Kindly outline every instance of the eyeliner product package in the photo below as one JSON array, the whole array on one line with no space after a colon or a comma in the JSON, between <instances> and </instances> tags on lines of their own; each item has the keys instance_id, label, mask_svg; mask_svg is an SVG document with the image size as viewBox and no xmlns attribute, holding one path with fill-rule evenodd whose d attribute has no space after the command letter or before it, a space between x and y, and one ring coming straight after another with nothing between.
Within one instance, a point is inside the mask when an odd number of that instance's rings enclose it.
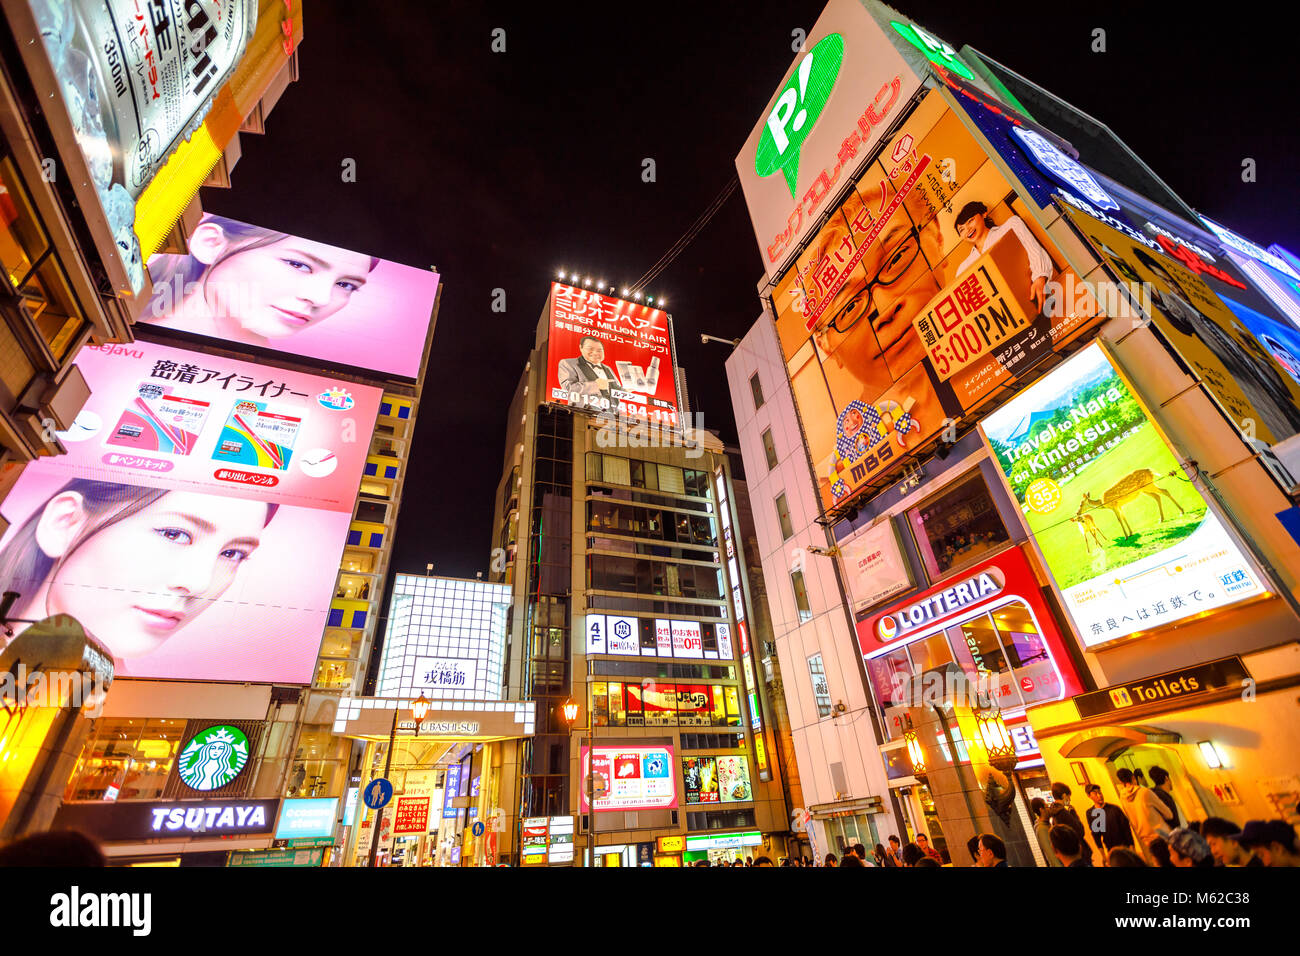
<instances>
[{"instance_id":1,"label":"eyeliner product package","mask_svg":"<svg viewBox=\"0 0 1300 956\"><path fill-rule=\"evenodd\" d=\"M139 384L133 402L123 410L116 425L105 441L106 444L138 450L183 455L189 455L196 445L210 408L210 403L174 393L171 388L158 383L145 381Z\"/></svg>"},{"instance_id":2,"label":"eyeliner product package","mask_svg":"<svg viewBox=\"0 0 1300 956\"><path fill-rule=\"evenodd\" d=\"M279 470L287 470L292 456L294 444L302 422L301 417L270 411L266 402L243 400L236 403L225 423L212 456L212 460Z\"/></svg>"}]
</instances>

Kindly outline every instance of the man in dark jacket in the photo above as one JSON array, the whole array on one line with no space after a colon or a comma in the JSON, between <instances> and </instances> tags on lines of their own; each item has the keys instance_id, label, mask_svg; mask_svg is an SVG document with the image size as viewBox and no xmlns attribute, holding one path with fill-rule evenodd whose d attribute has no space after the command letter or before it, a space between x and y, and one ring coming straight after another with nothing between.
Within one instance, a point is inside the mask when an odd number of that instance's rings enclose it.
<instances>
[{"instance_id":1,"label":"man in dark jacket","mask_svg":"<svg viewBox=\"0 0 1300 956\"><path fill-rule=\"evenodd\" d=\"M1092 852L1092 845L1088 839L1087 830L1077 811L1071 805L1072 792L1069 786L1060 782L1053 782L1050 787L1054 802L1052 806L1051 817L1053 823L1066 825L1075 831L1081 842L1084 854L1091 860Z\"/></svg>"},{"instance_id":2,"label":"man in dark jacket","mask_svg":"<svg viewBox=\"0 0 1300 956\"><path fill-rule=\"evenodd\" d=\"M1107 802L1099 785L1089 783L1084 789L1094 805L1087 810L1089 829L1097 841L1102 844L1105 853L1116 847L1134 847L1134 839L1127 817L1119 806Z\"/></svg>"},{"instance_id":3,"label":"man in dark jacket","mask_svg":"<svg viewBox=\"0 0 1300 956\"><path fill-rule=\"evenodd\" d=\"M1079 838L1077 834L1071 827L1056 823L1049 832L1050 841L1054 854L1064 867L1092 867L1090 850Z\"/></svg>"}]
</instances>

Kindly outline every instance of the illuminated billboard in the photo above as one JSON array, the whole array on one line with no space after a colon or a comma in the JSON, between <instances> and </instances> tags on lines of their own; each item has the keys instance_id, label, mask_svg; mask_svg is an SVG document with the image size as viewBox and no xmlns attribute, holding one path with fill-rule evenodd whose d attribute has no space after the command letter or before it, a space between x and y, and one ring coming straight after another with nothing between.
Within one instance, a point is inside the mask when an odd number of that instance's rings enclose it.
<instances>
[{"instance_id":1,"label":"illuminated billboard","mask_svg":"<svg viewBox=\"0 0 1300 956\"><path fill-rule=\"evenodd\" d=\"M1093 647L1266 593L1262 579L1226 531L1102 348L1095 343L987 416L981 425L1011 492L1021 509L1085 646Z\"/></svg>"},{"instance_id":2,"label":"illuminated billboard","mask_svg":"<svg viewBox=\"0 0 1300 956\"><path fill-rule=\"evenodd\" d=\"M550 326L548 337L547 400L577 409L670 428L679 427L675 361L670 314L647 304L634 303L558 282L552 284L549 306Z\"/></svg>"},{"instance_id":3,"label":"illuminated billboard","mask_svg":"<svg viewBox=\"0 0 1300 956\"><path fill-rule=\"evenodd\" d=\"M257 26L258 6L253 0L154 0L147 4L134 0L30 0L44 48L58 82L64 106L135 292L144 287L139 244L134 233L136 202L173 151L190 136L206 114L213 98L232 74Z\"/></svg>"},{"instance_id":4,"label":"illuminated billboard","mask_svg":"<svg viewBox=\"0 0 1300 956\"><path fill-rule=\"evenodd\" d=\"M159 254L148 260L154 296L137 321L235 345L255 346L300 357L417 379L437 293L438 274L254 225L206 214L189 238L189 255Z\"/></svg>"},{"instance_id":5,"label":"illuminated billboard","mask_svg":"<svg viewBox=\"0 0 1300 956\"><path fill-rule=\"evenodd\" d=\"M1179 260L1167 254L1161 244L1131 230L1124 233L1070 205L1063 206L1066 215L1108 265L1126 282L1142 284L1150 291L1150 319L1207 388L1243 435L1272 445L1300 432L1300 382L1293 378L1275 355L1224 303L1198 271L1211 268L1191 256Z\"/></svg>"},{"instance_id":6,"label":"illuminated billboard","mask_svg":"<svg viewBox=\"0 0 1300 956\"><path fill-rule=\"evenodd\" d=\"M584 745L581 751L583 785L580 798L581 812L586 813L589 809L586 781L589 774L594 774L593 791L596 812L671 809L678 807L673 749L668 746L596 746L593 753Z\"/></svg>"},{"instance_id":7,"label":"illuminated billboard","mask_svg":"<svg viewBox=\"0 0 1300 956\"><path fill-rule=\"evenodd\" d=\"M813 27L775 93L764 108L735 161L740 182L757 238L766 274L778 272L822 216L831 198L865 155L869 155L921 85L918 77L858 0L831 0Z\"/></svg>"},{"instance_id":8,"label":"illuminated billboard","mask_svg":"<svg viewBox=\"0 0 1300 956\"><path fill-rule=\"evenodd\" d=\"M374 388L136 341L128 346L86 347L77 361L93 393L70 429L59 436L69 452L28 464L3 506L11 527L0 542L0 587L21 593L14 616L39 619L58 612L71 614L115 653L119 674L140 677L298 683L310 681L382 391Z\"/></svg>"},{"instance_id":9,"label":"illuminated billboard","mask_svg":"<svg viewBox=\"0 0 1300 956\"><path fill-rule=\"evenodd\" d=\"M943 90L929 92L773 289L776 326L825 507L839 504L890 472L954 421L989 401L1099 319L1095 300L1064 262L1006 180L947 103Z\"/></svg>"}]
</instances>

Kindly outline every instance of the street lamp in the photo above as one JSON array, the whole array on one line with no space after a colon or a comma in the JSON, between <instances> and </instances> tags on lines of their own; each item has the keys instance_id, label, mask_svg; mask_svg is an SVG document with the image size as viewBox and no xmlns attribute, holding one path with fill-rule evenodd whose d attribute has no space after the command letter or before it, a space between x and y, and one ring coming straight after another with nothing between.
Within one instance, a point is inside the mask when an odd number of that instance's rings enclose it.
<instances>
[{"instance_id":1,"label":"street lamp","mask_svg":"<svg viewBox=\"0 0 1300 956\"><path fill-rule=\"evenodd\" d=\"M925 762L925 755L917 732L914 728L904 732L904 738L910 760L912 764L913 775L924 784L927 780L927 768Z\"/></svg>"},{"instance_id":2,"label":"street lamp","mask_svg":"<svg viewBox=\"0 0 1300 956\"><path fill-rule=\"evenodd\" d=\"M427 715L432 707L433 703L422 694L412 704L411 708L413 716L418 725Z\"/></svg>"},{"instance_id":3,"label":"street lamp","mask_svg":"<svg viewBox=\"0 0 1300 956\"><path fill-rule=\"evenodd\" d=\"M1021 786L1015 770L1018 760L1014 743L999 709L993 708L974 713L976 728L987 755L989 765L1007 776L1013 785L1006 788L1005 795L1000 792L1001 788L996 787L991 774L985 792L986 802L1001 818L1006 825L1010 826L1010 815L1016 792Z\"/></svg>"},{"instance_id":4,"label":"street lamp","mask_svg":"<svg viewBox=\"0 0 1300 956\"><path fill-rule=\"evenodd\" d=\"M367 867L375 868L384 812L384 808L380 807L376 812L374 831L371 836L371 844ZM384 779L388 779L391 769L392 758L395 747L398 720L401 708L399 703L394 708L385 765ZM418 734L418 724L428 713L433 703L422 695L411 704L411 712L417 723Z\"/></svg>"},{"instance_id":5,"label":"street lamp","mask_svg":"<svg viewBox=\"0 0 1300 956\"><path fill-rule=\"evenodd\" d=\"M588 764L585 785L587 789L588 817L587 848L590 865L594 866L596 843L595 825L597 818L594 803L594 721L589 709L587 716L587 736ZM570 731L574 730L573 725L577 718L581 706L570 696L559 708L563 720L569 725ZM593 663L588 660L588 671L587 694L592 693L590 680L594 671ZM579 763L581 769L581 757Z\"/></svg>"}]
</instances>

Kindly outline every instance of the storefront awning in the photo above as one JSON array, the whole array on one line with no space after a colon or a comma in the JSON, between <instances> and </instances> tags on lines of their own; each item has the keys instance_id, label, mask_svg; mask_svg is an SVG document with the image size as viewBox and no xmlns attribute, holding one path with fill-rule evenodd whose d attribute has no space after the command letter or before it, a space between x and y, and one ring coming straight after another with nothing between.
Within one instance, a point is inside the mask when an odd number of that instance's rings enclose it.
<instances>
[{"instance_id":1,"label":"storefront awning","mask_svg":"<svg viewBox=\"0 0 1300 956\"><path fill-rule=\"evenodd\" d=\"M1087 729L1073 735L1062 742L1059 747L1060 756L1071 759L1079 759L1089 757L1108 758L1128 748L1144 744L1169 744L1181 742L1181 735L1161 728L1143 725L1128 726L1116 725L1105 725Z\"/></svg>"}]
</instances>

